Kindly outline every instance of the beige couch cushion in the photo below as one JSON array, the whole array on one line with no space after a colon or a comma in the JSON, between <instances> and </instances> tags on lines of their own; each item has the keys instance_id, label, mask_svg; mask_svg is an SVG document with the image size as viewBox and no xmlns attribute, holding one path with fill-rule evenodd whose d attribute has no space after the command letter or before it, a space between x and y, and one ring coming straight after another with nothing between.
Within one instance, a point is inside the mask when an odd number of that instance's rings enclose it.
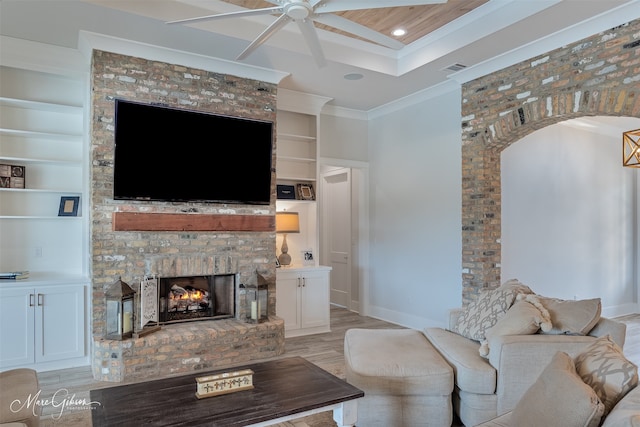
<instances>
[{"instance_id":1,"label":"beige couch cushion","mask_svg":"<svg viewBox=\"0 0 640 427\"><path fill-rule=\"evenodd\" d=\"M513 279L505 283L496 289L481 292L477 299L466 306L461 313L457 322L452 331L472 340L481 341L485 339L485 331L494 326L513 304L518 294L532 292L528 287Z\"/></svg>"},{"instance_id":2,"label":"beige couch cushion","mask_svg":"<svg viewBox=\"0 0 640 427\"><path fill-rule=\"evenodd\" d=\"M585 335L589 333L600 319L601 313L601 300L598 298L582 300L565 300L538 296L539 301L549 312L553 326L551 330L541 332L548 334L564 334Z\"/></svg>"},{"instance_id":3,"label":"beige couch cushion","mask_svg":"<svg viewBox=\"0 0 640 427\"><path fill-rule=\"evenodd\" d=\"M557 352L537 380L525 393L514 409L511 415L510 424L519 427L559 426L568 427L597 427L600 423L604 408L597 395L577 374L573 360L569 355L563 352Z\"/></svg>"},{"instance_id":4,"label":"beige couch cushion","mask_svg":"<svg viewBox=\"0 0 640 427\"><path fill-rule=\"evenodd\" d=\"M607 335L596 340L574 359L577 372L585 383L591 386L605 406L605 415L610 412L620 399L638 384L638 367L627 359L618 345L613 342L611 337Z\"/></svg>"},{"instance_id":5,"label":"beige couch cushion","mask_svg":"<svg viewBox=\"0 0 640 427\"><path fill-rule=\"evenodd\" d=\"M348 381L357 387L364 389L366 393L392 395L450 395L454 386L453 372L451 368L420 331L405 329L349 329L345 334L344 349Z\"/></svg>"},{"instance_id":6,"label":"beige couch cushion","mask_svg":"<svg viewBox=\"0 0 640 427\"><path fill-rule=\"evenodd\" d=\"M601 427L640 427L640 387L637 386L627 394L625 396L614 408L608 415Z\"/></svg>"},{"instance_id":7,"label":"beige couch cushion","mask_svg":"<svg viewBox=\"0 0 640 427\"><path fill-rule=\"evenodd\" d=\"M28 403L30 399L34 399L39 391L39 385L36 371L32 369L20 368L1 372L0 373L0 423L23 423L30 427L38 426L41 407L34 402ZM16 399L25 404L20 405L12 404Z\"/></svg>"},{"instance_id":8,"label":"beige couch cushion","mask_svg":"<svg viewBox=\"0 0 640 427\"><path fill-rule=\"evenodd\" d=\"M471 393L486 394L493 394L496 390L496 371L487 361L479 355L479 350L480 344L455 333L439 328L426 328L424 332L427 338L454 369L456 385L460 389Z\"/></svg>"}]
</instances>

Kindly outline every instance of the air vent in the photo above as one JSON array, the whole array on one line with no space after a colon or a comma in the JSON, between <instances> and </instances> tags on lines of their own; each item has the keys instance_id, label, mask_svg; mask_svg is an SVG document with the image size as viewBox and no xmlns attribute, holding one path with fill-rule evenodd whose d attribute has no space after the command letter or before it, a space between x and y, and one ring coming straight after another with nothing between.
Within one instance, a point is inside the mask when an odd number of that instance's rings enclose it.
<instances>
[{"instance_id":1,"label":"air vent","mask_svg":"<svg viewBox=\"0 0 640 427\"><path fill-rule=\"evenodd\" d=\"M466 68L467 66L463 64L457 63L455 63L451 65L444 68L443 70L446 70L456 72Z\"/></svg>"}]
</instances>

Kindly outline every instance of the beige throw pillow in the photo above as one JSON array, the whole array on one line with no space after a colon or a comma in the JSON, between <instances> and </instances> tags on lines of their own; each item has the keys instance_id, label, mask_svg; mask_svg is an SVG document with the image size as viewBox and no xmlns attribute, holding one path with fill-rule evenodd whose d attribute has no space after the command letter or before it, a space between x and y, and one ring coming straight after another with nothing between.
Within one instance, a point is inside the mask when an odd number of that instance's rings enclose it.
<instances>
[{"instance_id":1,"label":"beige throw pillow","mask_svg":"<svg viewBox=\"0 0 640 427\"><path fill-rule=\"evenodd\" d=\"M540 375L536 381L525 393L512 412L510 423L515 426L524 427L556 426L569 427L598 427L603 414L604 407L594 390L587 386L577 374L573 360L569 355L563 352L558 352Z\"/></svg>"},{"instance_id":2,"label":"beige throw pillow","mask_svg":"<svg viewBox=\"0 0 640 427\"><path fill-rule=\"evenodd\" d=\"M601 300L598 298L583 300L567 300L557 299L539 296L539 299L543 306L549 311L553 327L552 329L542 333L552 334L587 335L600 319L601 313Z\"/></svg>"},{"instance_id":3,"label":"beige throw pillow","mask_svg":"<svg viewBox=\"0 0 640 427\"><path fill-rule=\"evenodd\" d=\"M520 294L516 297L516 301L512 306L497 322L494 326L485 331L486 340L482 342L479 352L482 357L488 357L489 353L489 341L492 337L508 335L526 335L535 334L539 329L548 330L552 327L548 311L539 303L536 295L530 294L528 295Z\"/></svg>"},{"instance_id":4,"label":"beige throw pillow","mask_svg":"<svg viewBox=\"0 0 640 427\"><path fill-rule=\"evenodd\" d=\"M494 326L513 304L517 295L521 293L531 292L529 288L516 281L510 281L496 289L481 292L477 300L470 303L464 308L453 331L467 338L478 341L485 340L485 331Z\"/></svg>"},{"instance_id":5,"label":"beige throw pillow","mask_svg":"<svg viewBox=\"0 0 640 427\"><path fill-rule=\"evenodd\" d=\"M605 415L609 413L621 398L638 384L638 369L635 364L626 359L620 347L607 335L596 340L575 358L576 369L583 381L595 391L605 406Z\"/></svg>"}]
</instances>

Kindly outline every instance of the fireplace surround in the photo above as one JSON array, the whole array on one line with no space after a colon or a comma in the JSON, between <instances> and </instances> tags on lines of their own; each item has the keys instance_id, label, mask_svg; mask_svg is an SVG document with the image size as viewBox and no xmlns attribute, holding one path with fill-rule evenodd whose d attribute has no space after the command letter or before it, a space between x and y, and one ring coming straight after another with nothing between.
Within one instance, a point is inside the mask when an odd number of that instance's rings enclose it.
<instances>
[{"instance_id":1,"label":"fireplace surround","mask_svg":"<svg viewBox=\"0 0 640 427\"><path fill-rule=\"evenodd\" d=\"M284 323L275 316L275 231L273 225L275 213L275 166L272 172L272 196L269 205L135 201L113 200L113 174L115 99L123 99L264 121L276 122L277 84L105 51L93 50L91 66L91 198L90 202L92 295L91 327L93 336L92 369L96 380L124 382L230 366L277 356L284 352ZM208 320L164 323L160 330L141 337L118 342L104 339L105 321L104 288L119 276L137 291L144 277L174 277L220 275L235 274L233 316ZM238 285L250 283L257 275L264 276L268 286L268 318L266 322L252 324L245 322L244 290ZM183 185L189 185L186 165L176 165L176 179ZM276 144L272 147L272 164L276 165ZM242 171L243 159L231 159ZM215 141L211 139L211 153L218 153ZM152 229L148 226L150 217L155 219ZM148 225L140 228L140 219Z\"/></svg>"}]
</instances>

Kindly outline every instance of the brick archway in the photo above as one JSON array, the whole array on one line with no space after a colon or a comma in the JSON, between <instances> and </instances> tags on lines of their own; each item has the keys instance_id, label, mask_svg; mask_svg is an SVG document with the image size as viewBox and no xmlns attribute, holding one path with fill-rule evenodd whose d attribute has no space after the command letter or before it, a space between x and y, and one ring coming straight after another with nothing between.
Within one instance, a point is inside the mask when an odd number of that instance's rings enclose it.
<instances>
[{"instance_id":1,"label":"brick archway","mask_svg":"<svg viewBox=\"0 0 640 427\"><path fill-rule=\"evenodd\" d=\"M500 154L505 148L538 129L569 119L585 116L623 116L640 117L640 19L618 27L467 83L462 86L462 293L463 304L473 300L480 290L497 286L501 280L501 193Z\"/></svg>"}]
</instances>

